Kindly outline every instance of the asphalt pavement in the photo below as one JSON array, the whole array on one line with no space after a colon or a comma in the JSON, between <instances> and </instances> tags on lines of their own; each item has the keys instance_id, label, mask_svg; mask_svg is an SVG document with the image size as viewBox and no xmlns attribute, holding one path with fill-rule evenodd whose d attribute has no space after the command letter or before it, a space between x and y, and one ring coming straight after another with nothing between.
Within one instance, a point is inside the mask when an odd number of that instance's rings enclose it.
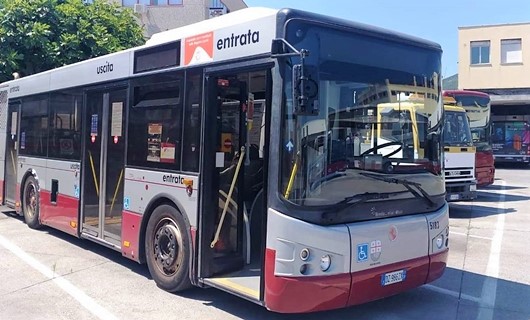
<instances>
[{"instance_id":1,"label":"asphalt pavement","mask_svg":"<svg viewBox=\"0 0 530 320\"><path fill-rule=\"evenodd\" d=\"M8 213L0 213L0 319L220 319L301 319L302 315L284 315L273 313L260 306L218 290L194 288L182 294L170 294L156 287L145 267L122 257L119 252L46 228L37 231L29 229L20 218ZM393 297L350 308L304 315L303 319L474 319L482 320L499 319L530 320L530 167L503 166L498 168L494 185L479 190L479 198L472 202L450 203L450 250L448 266L443 277L433 283Z\"/></svg>"}]
</instances>

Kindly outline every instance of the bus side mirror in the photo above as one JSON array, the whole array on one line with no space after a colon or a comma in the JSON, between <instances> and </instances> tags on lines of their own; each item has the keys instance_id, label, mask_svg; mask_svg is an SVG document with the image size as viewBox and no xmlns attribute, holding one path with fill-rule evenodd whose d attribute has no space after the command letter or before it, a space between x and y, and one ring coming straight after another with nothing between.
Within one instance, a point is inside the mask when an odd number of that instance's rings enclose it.
<instances>
[{"instance_id":1,"label":"bus side mirror","mask_svg":"<svg viewBox=\"0 0 530 320\"><path fill-rule=\"evenodd\" d=\"M426 146L425 150L426 154L426 157L432 161L433 162L439 162L440 158L441 147L440 144L440 137L438 133L434 132L427 134Z\"/></svg>"},{"instance_id":2,"label":"bus side mirror","mask_svg":"<svg viewBox=\"0 0 530 320\"><path fill-rule=\"evenodd\" d=\"M302 64L293 65L292 84L293 82L293 99L294 113L297 115L319 115L318 86L318 72L316 67Z\"/></svg>"}]
</instances>

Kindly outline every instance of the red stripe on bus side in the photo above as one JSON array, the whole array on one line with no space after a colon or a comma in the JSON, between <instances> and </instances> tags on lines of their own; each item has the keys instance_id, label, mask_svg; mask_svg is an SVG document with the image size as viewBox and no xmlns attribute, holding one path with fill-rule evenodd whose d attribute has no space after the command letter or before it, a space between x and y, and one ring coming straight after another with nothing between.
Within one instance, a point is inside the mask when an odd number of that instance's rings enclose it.
<instances>
[{"instance_id":1,"label":"red stripe on bus side","mask_svg":"<svg viewBox=\"0 0 530 320\"><path fill-rule=\"evenodd\" d=\"M285 313L293 313L310 312L341 308L347 306L351 281L351 275L348 273L329 276L303 277L280 277L274 275L275 255L275 250L267 248L265 259L265 304L268 309L273 311Z\"/></svg>"},{"instance_id":2,"label":"red stripe on bus side","mask_svg":"<svg viewBox=\"0 0 530 320\"><path fill-rule=\"evenodd\" d=\"M433 281L441 277L443 274L447 265L447 264L449 249L443 250L445 251L430 256L430 263L429 272L426 283L432 282Z\"/></svg>"},{"instance_id":3,"label":"red stripe on bus side","mask_svg":"<svg viewBox=\"0 0 530 320\"><path fill-rule=\"evenodd\" d=\"M141 227L142 215L129 211L123 210L122 213L122 255L132 260L139 262L140 260L139 252L140 232Z\"/></svg>"},{"instance_id":4,"label":"red stripe on bus side","mask_svg":"<svg viewBox=\"0 0 530 320\"><path fill-rule=\"evenodd\" d=\"M15 206L15 211L20 214L22 211L21 207L22 205L19 199L21 199L20 192L21 185L18 183L16 184L15 197L15 202L19 202L19 206Z\"/></svg>"},{"instance_id":5,"label":"red stripe on bus side","mask_svg":"<svg viewBox=\"0 0 530 320\"><path fill-rule=\"evenodd\" d=\"M56 204L51 204L51 191L45 190L40 190L40 212L39 212L41 223L52 227L72 235L78 236L77 230L78 222L79 224L78 218L79 200L74 197L68 196L58 193L57 196L57 200Z\"/></svg>"}]
</instances>

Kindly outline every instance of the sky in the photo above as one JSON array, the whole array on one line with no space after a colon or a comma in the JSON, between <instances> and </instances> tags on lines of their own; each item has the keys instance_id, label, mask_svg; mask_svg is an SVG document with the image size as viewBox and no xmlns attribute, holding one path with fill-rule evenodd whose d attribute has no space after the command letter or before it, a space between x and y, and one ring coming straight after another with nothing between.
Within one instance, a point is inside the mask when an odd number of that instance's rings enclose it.
<instances>
[{"instance_id":1,"label":"sky","mask_svg":"<svg viewBox=\"0 0 530 320\"><path fill-rule=\"evenodd\" d=\"M458 27L470 26L530 22L530 0L244 0L249 7L291 8L304 10L346 19L377 26L430 40L439 43L444 51L442 61L442 77L448 77L458 72Z\"/></svg>"}]
</instances>

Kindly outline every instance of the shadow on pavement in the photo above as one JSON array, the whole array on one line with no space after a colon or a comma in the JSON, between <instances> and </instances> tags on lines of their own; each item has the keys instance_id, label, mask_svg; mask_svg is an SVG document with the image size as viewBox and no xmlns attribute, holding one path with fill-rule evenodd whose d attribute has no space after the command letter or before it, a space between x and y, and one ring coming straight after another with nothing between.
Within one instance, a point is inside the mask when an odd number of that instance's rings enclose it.
<instances>
[{"instance_id":1,"label":"shadow on pavement","mask_svg":"<svg viewBox=\"0 0 530 320\"><path fill-rule=\"evenodd\" d=\"M458 319L464 320L479 318L481 310L488 312L492 308L487 306L486 300L481 306L481 298L483 285L486 280L490 281L495 279L481 275L452 268L447 268L444 276L430 285L422 287L388 298L357 306L336 310L306 314L280 314L268 311L263 307L259 307L253 303L215 289L202 290L198 289L193 289L181 295L193 299L206 300L205 304L225 311L230 314L243 319L268 319L289 320L302 319L306 320L339 319L423 319L435 320ZM497 279L496 299L492 319L509 320L530 320L530 285L499 279ZM299 292L303 295L319 294L312 292Z\"/></svg>"},{"instance_id":2,"label":"shadow on pavement","mask_svg":"<svg viewBox=\"0 0 530 320\"><path fill-rule=\"evenodd\" d=\"M495 164L495 168L498 169L513 170L530 169L530 165L526 163L500 163L496 162Z\"/></svg>"},{"instance_id":3,"label":"shadow on pavement","mask_svg":"<svg viewBox=\"0 0 530 320\"><path fill-rule=\"evenodd\" d=\"M459 305L456 319L503 319L526 320L530 319L530 285L502 279L490 277L484 275L453 268L447 268L443 276L431 285L457 294ZM489 313L493 317L485 317ZM493 311L491 304L494 300ZM495 289L493 292L487 289Z\"/></svg>"},{"instance_id":4,"label":"shadow on pavement","mask_svg":"<svg viewBox=\"0 0 530 320\"><path fill-rule=\"evenodd\" d=\"M478 190L479 192L483 190L512 190L527 189L527 187L521 186L507 186L497 185L493 184L485 187L480 187ZM499 180L501 180L500 178Z\"/></svg>"},{"instance_id":5,"label":"shadow on pavement","mask_svg":"<svg viewBox=\"0 0 530 320\"><path fill-rule=\"evenodd\" d=\"M517 212L517 210L510 208L497 208L496 206L492 206L492 207L473 204L473 202L466 203L464 202L457 203L449 203L449 212L450 218L462 219L466 219L477 218L495 215L502 214L508 214Z\"/></svg>"}]
</instances>

